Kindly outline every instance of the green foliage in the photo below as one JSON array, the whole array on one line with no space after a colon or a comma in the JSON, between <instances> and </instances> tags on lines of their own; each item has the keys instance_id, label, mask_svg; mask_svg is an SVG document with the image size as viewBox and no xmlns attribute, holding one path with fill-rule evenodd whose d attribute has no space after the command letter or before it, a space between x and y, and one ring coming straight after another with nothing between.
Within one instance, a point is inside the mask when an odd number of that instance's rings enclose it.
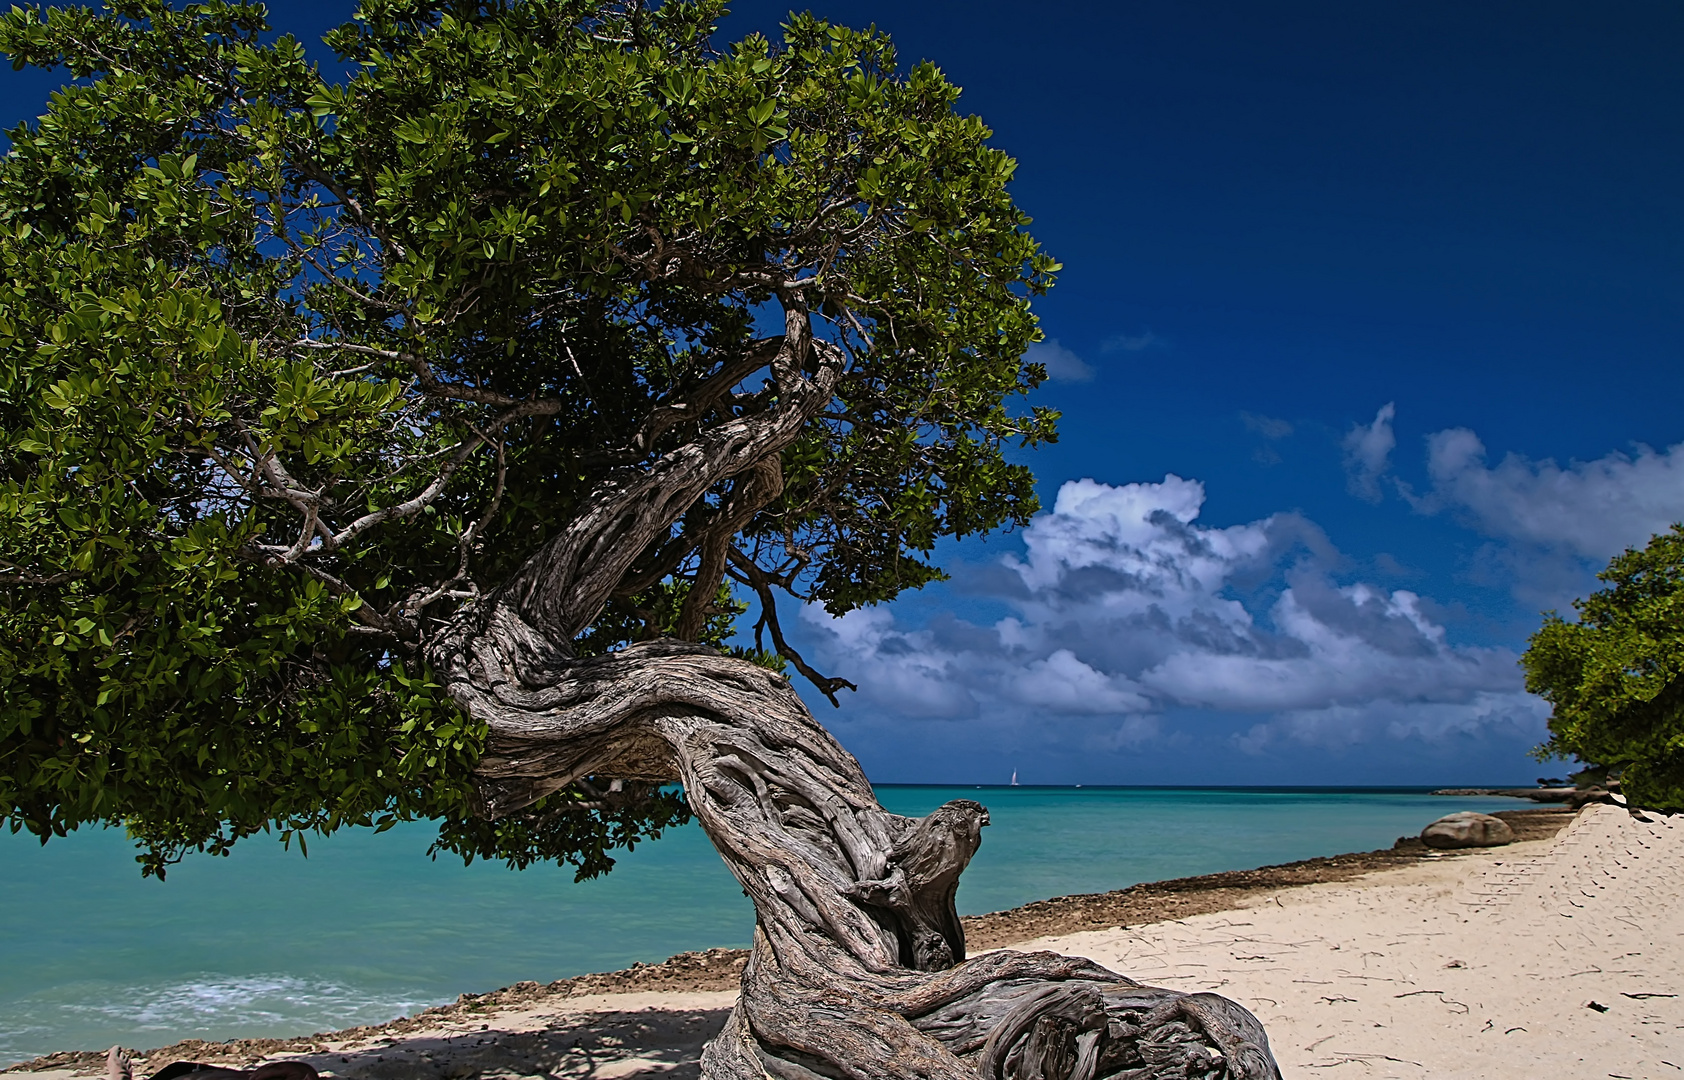
<instances>
[{"instance_id":1,"label":"green foliage","mask_svg":"<svg viewBox=\"0 0 1684 1080\"><path fill-rule=\"evenodd\" d=\"M684 818L672 794L610 808L583 786L556 793L519 823L474 823L470 775L487 733L446 699L424 663L426 641L463 605L490 592L567 523L587 492L764 403L771 392L745 383L655 430L649 420L745 355L779 302L775 281L798 281L822 335L848 350L849 367L832 405L783 456L783 495L754 515L737 544L787 591L841 613L940 577L929 556L937 540L1024 522L1037 508L1028 469L1005 460L1004 447L1051 440L1056 413L1007 407L1046 375L1021 357L1038 332L1028 304L1054 273L1006 191L1014 167L932 64L900 72L887 38L793 15L780 44L753 35L721 53L709 41L720 4L369 0L328 39L353 74L326 81L289 36L269 41L262 5L121 0L107 10L15 8L0 21L0 44L17 66L62 67L72 78L0 165L0 804L11 826L47 838L89 822L123 822L143 844L149 873L191 849L222 851L242 836L437 817L443 846L470 857L561 858L597 873L609 851ZM694 582L696 540L734 490L725 484L698 502L574 646L587 653L670 629ZM742 607L722 588L701 639L722 644Z\"/></svg>"},{"instance_id":2,"label":"green foliage","mask_svg":"<svg viewBox=\"0 0 1684 1080\"><path fill-rule=\"evenodd\" d=\"M1684 810L1684 526L1654 537L1645 548L1620 554L1598 577L1609 586L1576 603L1579 619L1571 623L1552 613L1532 639L1523 658L1528 688L1555 706L1550 722L1551 739L1539 749L1541 755L1574 757L1605 770L1621 771L1622 790L1634 804L1673 811Z\"/></svg>"},{"instance_id":3,"label":"green foliage","mask_svg":"<svg viewBox=\"0 0 1684 1080\"><path fill-rule=\"evenodd\" d=\"M776 672L782 673L787 670L788 664L785 658L776 652L759 649L754 649L740 646L730 646L727 650L730 655Z\"/></svg>"}]
</instances>

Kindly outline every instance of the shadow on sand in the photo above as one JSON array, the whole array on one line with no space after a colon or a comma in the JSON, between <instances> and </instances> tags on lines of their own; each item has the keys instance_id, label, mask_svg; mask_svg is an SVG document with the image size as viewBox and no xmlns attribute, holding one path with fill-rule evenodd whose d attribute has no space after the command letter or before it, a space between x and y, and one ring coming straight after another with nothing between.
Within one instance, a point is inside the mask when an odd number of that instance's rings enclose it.
<instances>
[{"instance_id":1,"label":"shadow on sand","mask_svg":"<svg viewBox=\"0 0 1684 1080\"><path fill-rule=\"evenodd\" d=\"M453 1035L425 1034L389 1037L375 1045L343 1052L295 1055L324 1073L355 1080L609 1080L643 1075L689 1080L699 1077L699 1057L703 1044L721 1029L730 1011L722 1009L657 1010L556 1017L545 1027L525 1032L470 1031Z\"/></svg>"}]
</instances>

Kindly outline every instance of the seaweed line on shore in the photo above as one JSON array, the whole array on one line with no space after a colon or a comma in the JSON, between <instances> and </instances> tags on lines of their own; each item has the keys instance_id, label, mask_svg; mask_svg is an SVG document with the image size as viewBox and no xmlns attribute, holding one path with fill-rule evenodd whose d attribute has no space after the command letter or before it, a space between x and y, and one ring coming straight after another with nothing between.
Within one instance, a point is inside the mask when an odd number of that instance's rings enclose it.
<instances>
[{"instance_id":1,"label":"seaweed line on shore","mask_svg":"<svg viewBox=\"0 0 1684 1080\"><path fill-rule=\"evenodd\" d=\"M1005 911L962 917L967 943L973 953L1040 938L1122 926L1140 926L1233 909L1257 892L1349 880L1431 858L1456 858L1461 852L1430 849L1416 837L1402 837L1390 848L1310 859L1252 869L1141 883L1110 892L1053 897ZM659 963L637 964L619 971L584 974L547 983L525 981L483 994L461 994L456 1001L384 1023L290 1038L249 1038L218 1042L190 1039L151 1051L129 1051L145 1067L180 1059L219 1064L244 1064L279 1055L326 1053L341 1045L410 1033L443 1024L487 1020L504 1010L562 999L640 993L728 992L736 989L749 954L745 949L713 948L680 953ZM1573 819L1575 812L1562 806L1497 812L1514 829L1516 841L1550 839ZM106 1053L102 1050L60 1051L0 1069L0 1074L64 1070L103 1073Z\"/></svg>"}]
</instances>

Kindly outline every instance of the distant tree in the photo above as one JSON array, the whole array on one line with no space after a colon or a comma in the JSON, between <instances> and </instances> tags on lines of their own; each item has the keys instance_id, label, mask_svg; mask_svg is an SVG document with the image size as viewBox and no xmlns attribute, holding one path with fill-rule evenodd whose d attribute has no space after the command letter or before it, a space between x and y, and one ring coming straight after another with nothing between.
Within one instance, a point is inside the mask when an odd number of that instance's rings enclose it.
<instances>
[{"instance_id":1,"label":"distant tree","mask_svg":"<svg viewBox=\"0 0 1684 1080\"><path fill-rule=\"evenodd\" d=\"M848 683L813 671L780 631L778 594L840 614L937 579L935 542L1025 521L1037 509L1030 472L1004 451L1053 439L1055 413L1007 406L1046 377L1023 353L1039 335L1029 305L1055 272L1006 191L1014 166L931 63L900 71L887 38L794 15L779 45L754 35L721 52L711 44L715 0L369 0L326 40L352 74L327 80L255 5L121 0L106 11L12 9L0 37L15 64L65 68L73 78L0 166L0 797L10 823L46 838L93 821L127 825L154 873L187 850L223 851L243 837L437 818L440 847L469 856L568 860L588 875L610 866L609 853L694 812L757 905L760 931L737 1016L708 1052L710 1076L973 1075L980 1052L997 1075L1105 1075L1157 1054L1167 1075L1230 1059L1231 1076L1275 1075L1260 1028L1242 1009L1131 985L1085 963L1006 954L967 964L952 895L987 814L963 801L916 821L883 812L855 761L811 717L780 671L786 661L831 698ZM754 650L725 654L742 592L758 605Z\"/></svg>"},{"instance_id":2,"label":"distant tree","mask_svg":"<svg viewBox=\"0 0 1684 1080\"><path fill-rule=\"evenodd\" d=\"M1677 525L1653 538L1645 548L1618 555L1598 577L1609 586L1574 604L1579 618L1571 623L1552 612L1531 639L1523 659L1528 689L1551 702L1550 740L1539 749L1541 756L1573 757L1598 770L1619 773L1622 792L1635 804L1673 811L1684 810L1684 526Z\"/></svg>"}]
</instances>

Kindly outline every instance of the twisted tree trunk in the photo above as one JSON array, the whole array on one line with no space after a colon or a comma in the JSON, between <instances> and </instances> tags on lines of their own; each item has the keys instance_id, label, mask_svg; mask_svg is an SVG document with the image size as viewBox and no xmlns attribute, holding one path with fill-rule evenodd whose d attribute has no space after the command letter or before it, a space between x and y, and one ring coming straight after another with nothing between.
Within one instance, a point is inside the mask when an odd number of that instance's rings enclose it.
<instances>
[{"instance_id":1,"label":"twisted tree trunk","mask_svg":"<svg viewBox=\"0 0 1684 1080\"><path fill-rule=\"evenodd\" d=\"M922 820L891 814L879 805L857 762L813 719L786 678L705 647L666 639L583 660L569 660L508 607L493 604L483 619L454 633L434 654L458 702L491 726L491 745L481 765L486 814L506 814L584 776L683 784L695 815L757 909L754 946L735 1011L703 1055L703 1075L717 1080L922 1077L974 1080L1079 1080L1184 1077L1272 1080L1279 1076L1260 1025L1246 1010L1223 998L1143 986L1089 962L1048 953L993 952L968 961L954 900L959 875L977 848L988 811L971 800L953 800Z\"/></svg>"},{"instance_id":2,"label":"twisted tree trunk","mask_svg":"<svg viewBox=\"0 0 1684 1080\"><path fill-rule=\"evenodd\" d=\"M988 812L976 802L957 800L918 820L883 810L857 762L814 719L783 676L703 646L665 638L592 658L575 658L568 643L596 617L641 553L661 544L675 522L715 484L744 477L739 496L719 508L691 588L710 594L730 548L719 544L782 486L777 457L832 397L845 359L839 348L814 340L800 296L785 294L786 333L765 343L778 393L769 406L706 429L641 470L602 485L564 528L491 595L461 612L428 652L460 707L490 727L490 743L479 769L484 814L501 817L585 777L651 783L682 782L696 817L757 908L754 948L732 1018L703 1054L703 1074L715 1080L925 1077L934 1080L1080 1080L1178 1077L1278 1080L1264 1033L1250 1013L1221 997L1145 987L1087 961L1045 953L996 952L968 961L954 900L960 874L976 850Z\"/></svg>"}]
</instances>

